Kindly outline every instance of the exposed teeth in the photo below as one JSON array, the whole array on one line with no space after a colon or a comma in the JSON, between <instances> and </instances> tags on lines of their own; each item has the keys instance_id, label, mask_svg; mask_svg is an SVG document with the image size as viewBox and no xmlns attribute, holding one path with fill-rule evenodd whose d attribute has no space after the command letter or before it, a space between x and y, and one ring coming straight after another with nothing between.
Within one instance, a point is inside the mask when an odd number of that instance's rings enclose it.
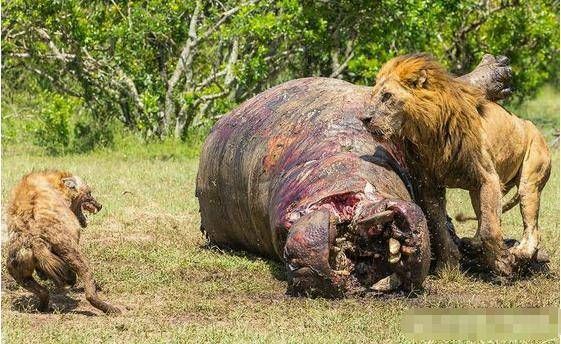
<instances>
[{"instance_id":1,"label":"exposed teeth","mask_svg":"<svg viewBox=\"0 0 561 344\"><path fill-rule=\"evenodd\" d=\"M395 273L382 279L373 285L371 287L372 290L382 292L388 292L396 289L400 287L401 286L401 282L398 276Z\"/></svg>"},{"instance_id":2,"label":"exposed teeth","mask_svg":"<svg viewBox=\"0 0 561 344\"><path fill-rule=\"evenodd\" d=\"M334 273L338 275L347 276L351 275L350 274L350 272L345 270L334 270Z\"/></svg>"},{"instance_id":3,"label":"exposed teeth","mask_svg":"<svg viewBox=\"0 0 561 344\"><path fill-rule=\"evenodd\" d=\"M399 262L399 261L401 257L401 253L399 253L395 255L390 255L390 257L388 259L389 263L394 264L398 262Z\"/></svg>"},{"instance_id":4,"label":"exposed teeth","mask_svg":"<svg viewBox=\"0 0 561 344\"><path fill-rule=\"evenodd\" d=\"M390 238L389 241L389 250L392 255L397 255L395 254L399 253L401 245L400 244L396 239L392 238Z\"/></svg>"},{"instance_id":5,"label":"exposed teeth","mask_svg":"<svg viewBox=\"0 0 561 344\"><path fill-rule=\"evenodd\" d=\"M410 255L415 253L416 252L416 248L415 247L403 246L401 248L401 252L406 255Z\"/></svg>"},{"instance_id":6,"label":"exposed teeth","mask_svg":"<svg viewBox=\"0 0 561 344\"><path fill-rule=\"evenodd\" d=\"M389 263L393 264L397 263L400 259L401 258L401 254L400 250L401 246L399 242L395 239L394 238L390 238L388 243L389 249L389 254L390 252L388 259Z\"/></svg>"}]
</instances>

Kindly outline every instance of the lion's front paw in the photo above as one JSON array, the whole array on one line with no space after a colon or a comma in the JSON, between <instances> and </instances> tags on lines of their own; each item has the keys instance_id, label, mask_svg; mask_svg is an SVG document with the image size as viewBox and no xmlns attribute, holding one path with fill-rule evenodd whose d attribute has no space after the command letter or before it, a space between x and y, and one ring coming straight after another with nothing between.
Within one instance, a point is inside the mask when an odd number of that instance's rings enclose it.
<instances>
[{"instance_id":1,"label":"lion's front paw","mask_svg":"<svg viewBox=\"0 0 561 344\"><path fill-rule=\"evenodd\" d=\"M506 241L501 245L497 245L493 242L484 242L478 236L471 238L462 237L460 248L462 255L462 267L465 269L472 269L476 271L487 272L491 272L502 277L511 277L513 274L517 265L517 260L515 255L507 248L513 245Z\"/></svg>"},{"instance_id":2,"label":"lion's front paw","mask_svg":"<svg viewBox=\"0 0 561 344\"><path fill-rule=\"evenodd\" d=\"M462 237L461 240L460 246L460 250L463 256L475 257L480 256L481 256L482 252L482 244L481 240L477 237L469 238L471 237Z\"/></svg>"},{"instance_id":3,"label":"lion's front paw","mask_svg":"<svg viewBox=\"0 0 561 344\"><path fill-rule=\"evenodd\" d=\"M500 254L490 263L491 267L494 273L500 276L508 277L512 276L516 265L516 258L510 251L505 249L506 250L501 250Z\"/></svg>"},{"instance_id":4,"label":"lion's front paw","mask_svg":"<svg viewBox=\"0 0 561 344\"><path fill-rule=\"evenodd\" d=\"M527 262L533 259L538 251L538 240L535 238L531 238L528 240L525 238L520 241L520 242L513 245L509 249L510 253L514 255L518 261L523 262Z\"/></svg>"}]
</instances>

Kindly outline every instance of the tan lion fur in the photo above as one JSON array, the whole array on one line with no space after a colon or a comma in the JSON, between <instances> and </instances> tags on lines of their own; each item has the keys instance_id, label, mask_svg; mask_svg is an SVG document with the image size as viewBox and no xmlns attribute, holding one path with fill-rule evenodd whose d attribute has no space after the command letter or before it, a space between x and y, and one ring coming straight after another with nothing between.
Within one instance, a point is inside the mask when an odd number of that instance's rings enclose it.
<instances>
[{"instance_id":1,"label":"tan lion fur","mask_svg":"<svg viewBox=\"0 0 561 344\"><path fill-rule=\"evenodd\" d=\"M7 213L9 239L7 247L7 269L11 276L21 285L38 296L40 301L39 310L44 311L48 309L49 297L48 290L34 279L33 273L37 272L40 277L52 280L59 287L75 284L76 274L83 280L87 299L94 306L105 312L119 312L118 309L100 300L97 294L92 274L88 263L79 250L80 227L86 227L86 219L83 214L83 209L96 213L102 207L91 195L91 189L80 178L64 171L43 171L27 174L12 191Z\"/></svg>"},{"instance_id":2,"label":"tan lion fur","mask_svg":"<svg viewBox=\"0 0 561 344\"><path fill-rule=\"evenodd\" d=\"M479 220L478 230L473 241L475 245L482 245L485 262L496 272L503 275L510 275L516 259L522 260L529 259L537 253L538 245L537 223L540 193L549 176L550 166L550 155L544 139L532 123L516 117L497 104L486 100L480 90L453 77L437 61L427 54L414 54L394 58L384 65L378 74L372 97L372 111L366 124L373 133L396 137L405 142L409 164L416 179L419 202L425 212L436 242L437 260L456 264L459 255L446 230L445 187L469 189L473 205ZM508 251L503 245L500 219L502 194L517 185L525 228L521 244Z\"/></svg>"},{"instance_id":3,"label":"tan lion fur","mask_svg":"<svg viewBox=\"0 0 561 344\"><path fill-rule=\"evenodd\" d=\"M481 117L478 108L487 101L480 90L466 83L457 80L444 69L439 63L427 55L417 54L396 57L384 65L377 75L377 80L394 79L413 96L405 104L405 112L408 117L403 123L402 132L407 138L426 159L425 162L436 174L442 165L451 163L455 160L464 160L469 156L477 154L480 139L481 123ZM420 77L424 78L428 87L416 87ZM439 154L434 154L434 147L438 147Z\"/></svg>"}]
</instances>

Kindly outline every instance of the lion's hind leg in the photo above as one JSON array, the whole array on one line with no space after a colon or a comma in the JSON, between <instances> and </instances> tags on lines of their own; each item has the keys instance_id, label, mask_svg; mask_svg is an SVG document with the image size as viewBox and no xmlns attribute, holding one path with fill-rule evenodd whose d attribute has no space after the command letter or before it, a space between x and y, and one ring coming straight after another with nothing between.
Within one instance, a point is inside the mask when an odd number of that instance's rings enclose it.
<instances>
[{"instance_id":1,"label":"lion's hind leg","mask_svg":"<svg viewBox=\"0 0 561 344\"><path fill-rule=\"evenodd\" d=\"M521 211L524 228L523 236L519 244L513 247L510 251L520 260L530 260L538 250L539 244L538 218L540 203L540 192L535 185L524 185L523 190L520 195L521 201Z\"/></svg>"},{"instance_id":2,"label":"lion's hind leg","mask_svg":"<svg viewBox=\"0 0 561 344\"><path fill-rule=\"evenodd\" d=\"M535 138L530 147L524 159L524 162L521 168L521 174L518 192L520 196L520 207L524 228L523 236L519 244L511 249L512 253L519 259L523 261L532 259L538 251L540 238L539 231L538 222L541 192L546 183L549 178L551 167L551 161L546 142L540 135Z\"/></svg>"}]
</instances>

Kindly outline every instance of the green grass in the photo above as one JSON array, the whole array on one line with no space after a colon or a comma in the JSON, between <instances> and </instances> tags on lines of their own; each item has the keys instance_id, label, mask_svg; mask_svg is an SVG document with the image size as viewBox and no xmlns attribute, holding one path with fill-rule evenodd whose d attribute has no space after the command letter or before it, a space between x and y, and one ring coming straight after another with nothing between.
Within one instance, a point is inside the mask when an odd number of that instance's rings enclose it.
<instances>
[{"instance_id":1,"label":"green grass","mask_svg":"<svg viewBox=\"0 0 561 344\"><path fill-rule=\"evenodd\" d=\"M14 283L2 268L2 332L7 343L108 342L232 342L264 343L273 342L312 343L369 342L403 342L408 340L400 329L401 316L406 309L414 307L524 307L558 306L559 299L559 152L555 150L552 176L543 193L540 221L543 245L552 259L552 272L516 282L512 285L495 285L458 272L449 273L440 277L430 276L425 283L426 291L418 297L360 298L337 300L294 298L285 295L286 282L278 278L284 269L280 264L250 255L203 249L204 240L199 230L198 204L194 195L197 159L182 157L198 147L177 147L169 142L158 146L137 146L134 151L99 151L84 155L47 157L22 146L5 148L2 163L2 200L5 204L9 190L29 170L51 167L70 170L88 180L105 209L90 218L90 225L83 231L81 244L93 267L103 298L120 306L126 312L118 316L105 316L88 304L82 293L70 291L67 298L57 296L52 304L58 309L53 315L32 312L34 299ZM449 214L472 211L466 192L453 190L449 196ZM520 238L522 225L518 211L514 210L503 216L503 227L509 237ZM461 235L473 235L474 223L456 226Z\"/></svg>"},{"instance_id":2,"label":"green grass","mask_svg":"<svg viewBox=\"0 0 561 344\"><path fill-rule=\"evenodd\" d=\"M560 110L559 93L559 89L551 85L547 85L539 90L535 98L527 101L517 106L508 106L506 107L520 117L530 120L539 128L540 128L548 140L549 141L554 133L559 131L559 116Z\"/></svg>"}]
</instances>

